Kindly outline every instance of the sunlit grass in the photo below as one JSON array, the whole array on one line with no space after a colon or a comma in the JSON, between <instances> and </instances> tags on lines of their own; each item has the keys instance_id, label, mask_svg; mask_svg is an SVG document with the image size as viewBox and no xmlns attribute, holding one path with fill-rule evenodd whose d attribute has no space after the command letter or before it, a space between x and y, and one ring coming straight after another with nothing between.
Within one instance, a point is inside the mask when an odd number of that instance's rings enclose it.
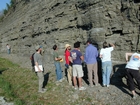
<instances>
[{"instance_id":1,"label":"sunlit grass","mask_svg":"<svg viewBox=\"0 0 140 105\"><path fill-rule=\"evenodd\" d=\"M47 87L46 85L47 90L46 93L38 93L38 78L36 74L31 70L24 68L22 68L18 65L11 62L10 61L3 58L0 58L0 96L5 96L6 100L14 102L14 105L66 105L65 103L74 92L72 88L64 83L60 83L56 84L55 81L56 81L56 77L55 73L48 73L49 77L47 76L49 79L49 81L47 81ZM80 99L84 99L84 95L82 95L82 97L77 100L76 100L69 104L74 105L78 104L79 100ZM86 99L86 101L91 101L90 97ZM61 85L62 84L64 85Z\"/></svg>"},{"instance_id":2,"label":"sunlit grass","mask_svg":"<svg viewBox=\"0 0 140 105\"><path fill-rule=\"evenodd\" d=\"M2 90L0 90L0 95L1 95L5 96L8 100L14 102L15 105L26 105L27 103L33 105L43 105L46 101L42 95L47 95L47 93L45 94L39 94L38 91L38 78L35 73L28 69L22 68L18 65L11 62L3 58L0 58L0 88L2 88ZM47 86L47 91L51 91L52 89L52 87L56 87L54 83L50 82L49 82ZM54 94L50 94L51 97ZM58 88L59 90L59 87Z\"/></svg>"}]
</instances>

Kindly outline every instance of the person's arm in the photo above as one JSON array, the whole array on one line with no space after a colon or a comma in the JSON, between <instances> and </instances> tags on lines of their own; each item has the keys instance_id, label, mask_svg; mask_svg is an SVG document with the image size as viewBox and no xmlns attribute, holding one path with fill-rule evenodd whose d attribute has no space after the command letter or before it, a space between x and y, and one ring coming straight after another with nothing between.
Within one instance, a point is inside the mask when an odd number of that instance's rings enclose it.
<instances>
[{"instance_id":1,"label":"person's arm","mask_svg":"<svg viewBox=\"0 0 140 105\"><path fill-rule=\"evenodd\" d=\"M115 48L115 45L112 43L110 43L110 46L114 48Z\"/></svg>"},{"instance_id":2,"label":"person's arm","mask_svg":"<svg viewBox=\"0 0 140 105\"><path fill-rule=\"evenodd\" d=\"M88 52L86 48L85 50L84 59L85 57L84 61L86 64L87 60L88 55L87 57Z\"/></svg>"},{"instance_id":3,"label":"person's arm","mask_svg":"<svg viewBox=\"0 0 140 105\"><path fill-rule=\"evenodd\" d=\"M39 72L41 72L41 69L39 67L38 62L35 62L36 67L37 67Z\"/></svg>"},{"instance_id":4,"label":"person's arm","mask_svg":"<svg viewBox=\"0 0 140 105\"><path fill-rule=\"evenodd\" d=\"M73 63L72 57L70 55L68 58L71 63Z\"/></svg>"},{"instance_id":5,"label":"person's arm","mask_svg":"<svg viewBox=\"0 0 140 105\"><path fill-rule=\"evenodd\" d=\"M126 53L125 56L126 62L128 62L128 57L133 55L133 53Z\"/></svg>"},{"instance_id":6,"label":"person's arm","mask_svg":"<svg viewBox=\"0 0 140 105\"><path fill-rule=\"evenodd\" d=\"M101 53L99 57L102 58L102 57Z\"/></svg>"},{"instance_id":7,"label":"person's arm","mask_svg":"<svg viewBox=\"0 0 140 105\"><path fill-rule=\"evenodd\" d=\"M59 61L63 59L57 56L59 55L56 53L54 53L54 57L56 61Z\"/></svg>"},{"instance_id":8,"label":"person's arm","mask_svg":"<svg viewBox=\"0 0 140 105\"><path fill-rule=\"evenodd\" d=\"M58 61L62 60L63 59L59 57L55 57L55 60Z\"/></svg>"},{"instance_id":9,"label":"person's arm","mask_svg":"<svg viewBox=\"0 0 140 105\"><path fill-rule=\"evenodd\" d=\"M103 50L101 48L99 57L102 58L103 58Z\"/></svg>"},{"instance_id":10,"label":"person's arm","mask_svg":"<svg viewBox=\"0 0 140 105\"><path fill-rule=\"evenodd\" d=\"M82 61L84 61L84 57L82 56L80 57Z\"/></svg>"}]
</instances>

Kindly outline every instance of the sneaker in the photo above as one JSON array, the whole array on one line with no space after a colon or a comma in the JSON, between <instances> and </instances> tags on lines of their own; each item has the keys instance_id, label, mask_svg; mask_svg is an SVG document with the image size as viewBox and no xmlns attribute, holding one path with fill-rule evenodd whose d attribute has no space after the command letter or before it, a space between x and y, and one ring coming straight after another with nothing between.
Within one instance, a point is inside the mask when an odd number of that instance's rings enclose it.
<instances>
[{"instance_id":1,"label":"sneaker","mask_svg":"<svg viewBox=\"0 0 140 105\"><path fill-rule=\"evenodd\" d=\"M74 90L77 90L77 87L74 87Z\"/></svg>"},{"instance_id":2,"label":"sneaker","mask_svg":"<svg viewBox=\"0 0 140 105\"><path fill-rule=\"evenodd\" d=\"M108 88L110 85L107 85Z\"/></svg>"},{"instance_id":3,"label":"sneaker","mask_svg":"<svg viewBox=\"0 0 140 105\"><path fill-rule=\"evenodd\" d=\"M93 85L89 85L90 88L91 86L91 88L95 86Z\"/></svg>"},{"instance_id":4,"label":"sneaker","mask_svg":"<svg viewBox=\"0 0 140 105\"><path fill-rule=\"evenodd\" d=\"M61 82L65 79L63 78L58 81Z\"/></svg>"},{"instance_id":5,"label":"sneaker","mask_svg":"<svg viewBox=\"0 0 140 105\"><path fill-rule=\"evenodd\" d=\"M103 88L104 87L107 85L103 84Z\"/></svg>"},{"instance_id":6,"label":"sneaker","mask_svg":"<svg viewBox=\"0 0 140 105\"><path fill-rule=\"evenodd\" d=\"M62 79L60 79L59 82L62 82Z\"/></svg>"},{"instance_id":7,"label":"sneaker","mask_svg":"<svg viewBox=\"0 0 140 105\"><path fill-rule=\"evenodd\" d=\"M99 86L99 83L98 83L96 84L95 85L95 86Z\"/></svg>"},{"instance_id":8,"label":"sneaker","mask_svg":"<svg viewBox=\"0 0 140 105\"><path fill-rule=\"evenodd\" d=\"M86 88L84 87L80 87L79 90L86 90Z\"/></svg>"},{"instance_id":9,"label":"sneaker","mask_svg":"<svg viewBox=\"0 0 140 105\"><path fill-rule=\"evenodd\" d=\"M45 91L41 90L43 91L37 91L40 93L45 93Z\"/></svg>"},{"instance_id":10,"label":"sneaker","mask_svg":"<svg viewBox=\"0 0 140 105\"><path fill-rule=\"evenodd\" d=\"M48 90L44 88L41 90L46 91Z\"/></svg>"},{"instance_id":11,"label":"sneaker","mask_svg":"<svg viewBox=\"0 0 140 105\"><path fill-rule=\"evenodd\" d=\"M66 79L64 78L60 79L62 80Z\"/></svg>"},{"instance_id":12,"label":"sneaker","mask_svg":"<svg viewBox=\"0 0 140 105\"><path fill-rule=\"evenodd\" d=\"M55 82L57 84L58 83L63 81L58 80Z\"/></svg>"},{"instance_id":13,"label":"sneaker","mask_svg":"<svg viewBox=\"0 0 140 105\"><path fill-rule=\"evenodd\" d=\"M136 99L137 95L135 93L135 96L134 94L132 98L135 99Z\"/></svg>"}]
</instances>

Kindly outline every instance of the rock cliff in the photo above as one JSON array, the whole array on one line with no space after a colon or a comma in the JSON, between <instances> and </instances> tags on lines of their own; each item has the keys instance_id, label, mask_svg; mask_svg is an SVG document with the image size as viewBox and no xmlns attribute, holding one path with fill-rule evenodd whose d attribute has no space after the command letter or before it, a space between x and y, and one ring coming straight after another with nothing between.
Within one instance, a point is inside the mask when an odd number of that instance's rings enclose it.
<instances>
[{"instance_id":1,"label":"rock cliff","mask_svg":"<svg viewBox=\"0 0 140 105\"><path fill-rule=\"evenodd\" d=\"M112 55L113 62L118 63L125 61L124 56L125 52L140 51L140 38L139 40L140 34L140 0L28 0L26 3L21 0L16 0L16 6L12 9L11 9L0 24L0 41L1 53L6 53L6 43L10 44L12 49L12 53L18 55L16 56L20 56L29 57L34 51L35 53L34 46L38 44L42 45L44 49L44 56L45 64L52 64L53 60L52 59L52 47L55 43L59 46L59 50L62 57L64 54L64 47L66 43L73 45L74 41L78 41L82 42L81 47L82 52L84 52L85 44L87 38L93 38L93 43L97 46L99 50L102 46L103 40L111 43L115 43L116 47Z\"/></svg>"}]
</instances>

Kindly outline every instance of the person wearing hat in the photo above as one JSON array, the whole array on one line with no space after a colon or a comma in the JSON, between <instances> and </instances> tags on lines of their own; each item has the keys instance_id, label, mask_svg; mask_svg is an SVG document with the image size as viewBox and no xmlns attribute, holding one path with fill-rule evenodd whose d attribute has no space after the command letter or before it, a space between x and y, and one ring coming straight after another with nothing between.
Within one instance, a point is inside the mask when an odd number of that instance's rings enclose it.
<instances>
[{"instance_id":1,"label":"person wearing hat","mask_svg":"<svg viewBox=\"0 0 140 105\"><path fill-rule=\"evenodd\" d=\"M37 74L39 81L39 85L38 92L43 93L45 93L46 89L43 88L44 76L43 72L43 68L42 63L43 65L42 61L42 57L41 53L42 49L42 46L37 45L35 48L36 52L33 57L34 57L35 66L35 70L37 73Z\"/></svg>"},{"instance_id":2,"label":"person wearing hat","mask_svg":"<svg viewBox=\"0 0 140 105\"><path fill-rule=\"evenodd\" d=\"M136 53L126 53L125 55L127 64L125 68L126 68L126 74L128 82L128 84L129 88L132 93L133 97L133 99L135 99L137 95L136 96L135 88L135 84L134 79L135 79L138 85L139 90L140 88L140 75L139 71L140 65L140 54ZM129 61L128 62L128 57L131 56Z\"/></svg>"},{"instance_id":3,"label":"person wearing hat","mask_svg":"<svg viewBox=\"0 0 140 105\"><path fill-rule=\"evenodd\" d=\"M67 44L65 46L65 63L66 61L65 65L67 69L67 76L69 84L70 85L72 85L72 69L70 59L70 55L71 45Z\"/></svg>"},{"instance_id":4,"label":"person wearing hat","mask_svg":"<svg viewBox=\"0 0 140 105\"><path fill-rule=\"evenodd\" d=\"M86 49L85 50L85 63L87 64L88 76L89 86L93 87L93 74L94 76L94 82L95 86L98 86L99 82L98 84L98 70L97 63L98 51L96 47L92 45L92 43L91 39L88 39L86 43L87 45Z\"/></svg>"},{"instance_id":5,"label":"person wearing hat","mask_svg":"<svg viewBox=\"0 0 140 105\"><path fill-rule=\"evenodd\" d=\"M63 58L59 57L58 53L58 49L57 45L54 45L53 48L54 52L53 50L53 56L54 62L56 69L57 82L62 82L64 78L63 79L62 71L61 67L60 62L62 59Z\"/></svg>"}]
</instances>

